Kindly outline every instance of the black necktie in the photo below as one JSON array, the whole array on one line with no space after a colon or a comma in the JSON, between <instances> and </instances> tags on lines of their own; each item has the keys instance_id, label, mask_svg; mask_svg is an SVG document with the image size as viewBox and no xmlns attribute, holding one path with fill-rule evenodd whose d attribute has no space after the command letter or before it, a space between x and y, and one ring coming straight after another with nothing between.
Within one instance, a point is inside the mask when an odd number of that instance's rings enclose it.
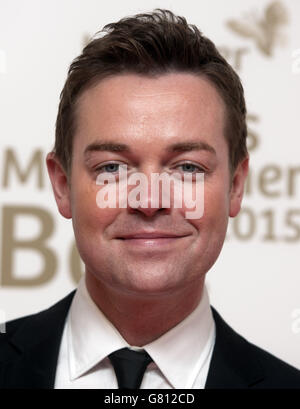
<instances>
[{"instance_id":1,"label":"black necktie","mask_svg":"<svg viewBox=\"0 0 300 409\"><path fill-rule=\"evenodd\" d=\"M148 364L153 360L146 351L137 351L131 350L127 347L118 350L108 356L114 368L116 375L119 389L138 389L140 386L146 369Z\"/></svg>"}]
</instances>

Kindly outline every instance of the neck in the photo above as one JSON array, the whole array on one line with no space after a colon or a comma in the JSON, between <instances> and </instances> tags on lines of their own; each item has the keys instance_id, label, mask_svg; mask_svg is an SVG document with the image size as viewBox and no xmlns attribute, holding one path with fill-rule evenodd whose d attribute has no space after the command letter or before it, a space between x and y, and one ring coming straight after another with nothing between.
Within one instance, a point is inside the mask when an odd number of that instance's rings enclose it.
<instances>
[{"instance_id":1,"label":"neck","mask_svg":"<svg viewBox=\"0 0 300 409\"><path fill-rule=\"evenodd\" d=\"M88 292L95 303L108 319L116 328L129 345L141 347L153 341L178 324L192 312L196 308L200 301L202 295L204 283L204 276L201 281L193 282L186 287L176 291L164 294L154 295L146 295L127 293L106 285L95 278L93 274L86 272L86 284Z\"/></svg>"}]
</instances>

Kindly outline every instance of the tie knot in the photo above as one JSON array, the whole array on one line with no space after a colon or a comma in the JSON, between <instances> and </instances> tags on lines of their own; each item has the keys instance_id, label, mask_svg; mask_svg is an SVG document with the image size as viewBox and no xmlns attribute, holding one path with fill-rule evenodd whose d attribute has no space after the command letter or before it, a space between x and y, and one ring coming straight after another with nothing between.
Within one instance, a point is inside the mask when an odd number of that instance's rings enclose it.
<instances>
[{"instance_id":1,"label":"tie knot","mask_svg":"<svg viewBox=\"0 0 300 409\"><path fill-rule=\"evenodd\" d=\"M131 350L127 347L118 350L108 356L114 368L116 375L118 383L119 389L138 389L141 383L146 369L148 365L152 360L149 354L145 351L137 351Z\"/></svg>"}]
</instances>

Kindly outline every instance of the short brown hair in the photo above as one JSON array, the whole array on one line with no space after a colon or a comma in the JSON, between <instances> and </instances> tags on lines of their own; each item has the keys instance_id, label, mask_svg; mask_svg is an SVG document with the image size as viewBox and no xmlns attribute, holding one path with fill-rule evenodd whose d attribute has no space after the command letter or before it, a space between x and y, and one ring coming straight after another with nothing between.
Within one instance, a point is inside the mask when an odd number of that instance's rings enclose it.
<instances>
[{"instance_id":1,"label":"short brown hair","mask_svg":"<svg viewBox=\"0 0 300 409\"><path fill-rule=\"evenodd\" d=\"M247 156L246 138L247 134L246 119L246 108L242 84L237 74L217 50L213 42L204 36L195 25L188 24L184 17L177 16L168 10L156 9L151 13L139 14L132 17L126 17L115 23L107 24L88 45L86 45L81 54L72 63L69 69L67 79L60 96L60 101L56 124L56 135L54 151L65 170L69 172L71 165L73 138L76 127L76 103L82 92L100 80L109 76L127 73L134 73L147 76L156 76L171 72L187 72L206 77L213 84L220 94L225 104L227 112L226 125L224 130L228 145L231 171L235 170L239 162Z\"/></svg>"}]
</instances>

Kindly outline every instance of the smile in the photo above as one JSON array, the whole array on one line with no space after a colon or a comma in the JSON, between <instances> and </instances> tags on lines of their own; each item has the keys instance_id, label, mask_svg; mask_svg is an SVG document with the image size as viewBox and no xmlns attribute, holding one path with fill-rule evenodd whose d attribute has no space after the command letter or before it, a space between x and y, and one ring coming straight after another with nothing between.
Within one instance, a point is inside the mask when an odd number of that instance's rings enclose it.
<instances>
[{"instance_id":1,"label":"smile","mask_svg":"<svg viewBox=\"0 0 300 409\"><path fill-rule=\"evenodd\" d=\"M138 247L149 248L158 248L162 247L169 246L176 243L181 239L188 236L186 235L163 234L157 233L150 233L146 234L143 233L139 234L130 235L123 237L119 238L125 245Z\"/></svg>"}]
</instances>

